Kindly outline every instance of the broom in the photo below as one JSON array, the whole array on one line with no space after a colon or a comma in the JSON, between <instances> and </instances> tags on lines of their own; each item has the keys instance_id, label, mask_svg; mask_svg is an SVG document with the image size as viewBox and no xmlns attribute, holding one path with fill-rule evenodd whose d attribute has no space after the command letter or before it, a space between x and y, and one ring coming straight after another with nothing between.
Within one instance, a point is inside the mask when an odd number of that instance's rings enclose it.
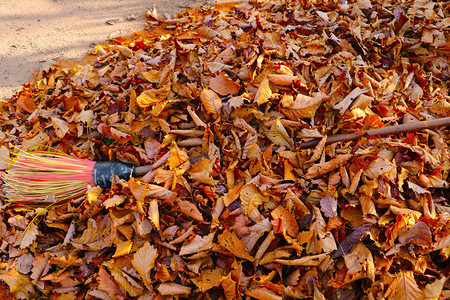
<instances>
[{"instance_id":1,"label":"broom","mask_svg":"<svg viewBox=\"0 0 450 300\"><path fill-rule=\"evenodd\" d=\"M79 198L86 193L88 184L92 186L97 185L103 188L110 187L112 182L112 175L117 175L120 179L129 180L131 176L138 176L143 175L152 169L151 165L137 167L128 165L120 162L97 162L78 158L67 155L48 152L29 152L21 151L12 162L12 166L2 178L2 191L3 197L12 203L26 205L31 204L35 205L44 204L49 204L46 200L48 196L55 195L58 202L62 202Z\"/></svg>"},{"instance_id":2,"label":"broom","mask_svg":"<svg viewBox=\"0 0 450 300\"><path fill-rule=\"evenodd\" d=\"M152 165L136 167L119 162L97 162L49 152L22 152L16 158L11 167L3 177L2 191L4 198L16 204L46 204L46 198L50 195L55 195L59 201L75 199L84 195L88 185L98 185L104 188L111 186L112 176L117 175L120 179L128 180L132 176L139 176L145 174L152 169ZM388 135L446 126L450 126L450 117L444 118L368 130L356 133L337 135L328 137L326 144L354 140L365 135ZM319 140L299 144L297 148L310 148L318 144Z\"/></svg>"}]
</instances>

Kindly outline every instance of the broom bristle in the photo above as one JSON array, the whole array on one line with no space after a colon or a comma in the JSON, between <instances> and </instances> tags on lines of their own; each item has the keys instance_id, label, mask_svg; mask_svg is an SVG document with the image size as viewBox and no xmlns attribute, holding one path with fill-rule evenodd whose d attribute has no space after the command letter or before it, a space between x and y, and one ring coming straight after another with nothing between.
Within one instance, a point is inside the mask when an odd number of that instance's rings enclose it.
<instances>
[{"instance_id":1,"label":"broom bristle","mask_svg":"<svg viewBox=\"0 0 450 300\"><path fill-rule=\"evenodd\" d=\"M12 166L3 177L2 192L4 197L7 200L16 204L46 204L45 200L48 196L55 195L58 202L79 198L84 195L87 189L87 185L94 185L93 169L96 161L85 160L66 155L47 152L20 152L12 163Z\"/></svg>"}]
</instances>

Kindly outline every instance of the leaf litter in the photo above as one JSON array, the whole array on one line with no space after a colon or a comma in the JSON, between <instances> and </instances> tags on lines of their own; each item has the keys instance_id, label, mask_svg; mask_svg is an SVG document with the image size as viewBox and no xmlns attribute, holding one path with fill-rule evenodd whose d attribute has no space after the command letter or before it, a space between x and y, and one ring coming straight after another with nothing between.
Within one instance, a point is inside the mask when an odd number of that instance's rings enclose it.
<instances>
[{"instance_id":1,"label":"leaf litter","mask_svg":"<svg viewBox=\"0 0 450 300\"><path fill-rule=\"evenodd\" d=\"M147 16L147 28L126 37L114 37L99 45L81 61L61 61L36 73L10 101L0 101L0 169L8 169L8 159L17 147L26 151L51 148L82 159L122 161L139 165L153 164L153 169L143 177L127 181L115 180L111 189L88 188L87 195L48 209L18 206L0 198L0 296L5 298L100 299L167 299L187 297L206 299L336 299L342 297L349 299L449 299L448 266L450 239L448 128L439 128L383 137L362 136L358 140L325 145L327 136L449 116L449 7L448 2L416 1L356 1L341 2L258 1L186 10L170 19L160 18L155 11ZM322 139L314 149L301 149L297 146L313 139Z\"/></svg>"}]
</instances>

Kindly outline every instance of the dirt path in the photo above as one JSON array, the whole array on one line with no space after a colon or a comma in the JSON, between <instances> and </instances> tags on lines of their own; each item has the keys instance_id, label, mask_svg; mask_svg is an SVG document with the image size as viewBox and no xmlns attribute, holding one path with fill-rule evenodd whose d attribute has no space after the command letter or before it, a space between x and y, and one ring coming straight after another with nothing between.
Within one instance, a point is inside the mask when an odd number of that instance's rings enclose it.
<instances>
[{"instance_id":1,"label":"dirt path","mask_svg":"<svg viewBox=\"0 0 450 300\"><path fill-rule=\"evenodd\" d=\"M77 59L82 57L96 45L111 36L127 35L135 31L143 29L145 25L144 15L147 10L155 7L160 16L169 16L181 10L183 6L196 6L227 1L185 0L101 0L7 0L0 2L0 99L7 99L20 89L21 85L27 81L33 70L45 68L51 65L57 59Z\"/></svg>"}]
</instances>

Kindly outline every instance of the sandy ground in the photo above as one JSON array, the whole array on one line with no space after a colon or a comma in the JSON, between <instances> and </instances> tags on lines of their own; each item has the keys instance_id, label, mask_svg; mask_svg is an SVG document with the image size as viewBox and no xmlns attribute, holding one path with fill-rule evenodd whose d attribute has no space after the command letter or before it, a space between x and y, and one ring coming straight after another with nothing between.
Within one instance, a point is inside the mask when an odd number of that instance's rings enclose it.
<instances>
[{"instance_id":1,"label":"sandy ground","mask_svg":"<svg viewBox=\"0 0 450 300\"><path fill-rule=\"evenodd\" d=\"M68 0L2 0L0 4L0 99L7 99L20 89L21 85L27 82L33 70L45 68L53 64L56 59L80 59L97 44L112 36L128 35L145 27L145 21L144 14L150 9L156 8L158 15L168 17L179 11L184 7L189 7L222 3L228 1L213 0Z\"/></svg>"}]
</instances>

